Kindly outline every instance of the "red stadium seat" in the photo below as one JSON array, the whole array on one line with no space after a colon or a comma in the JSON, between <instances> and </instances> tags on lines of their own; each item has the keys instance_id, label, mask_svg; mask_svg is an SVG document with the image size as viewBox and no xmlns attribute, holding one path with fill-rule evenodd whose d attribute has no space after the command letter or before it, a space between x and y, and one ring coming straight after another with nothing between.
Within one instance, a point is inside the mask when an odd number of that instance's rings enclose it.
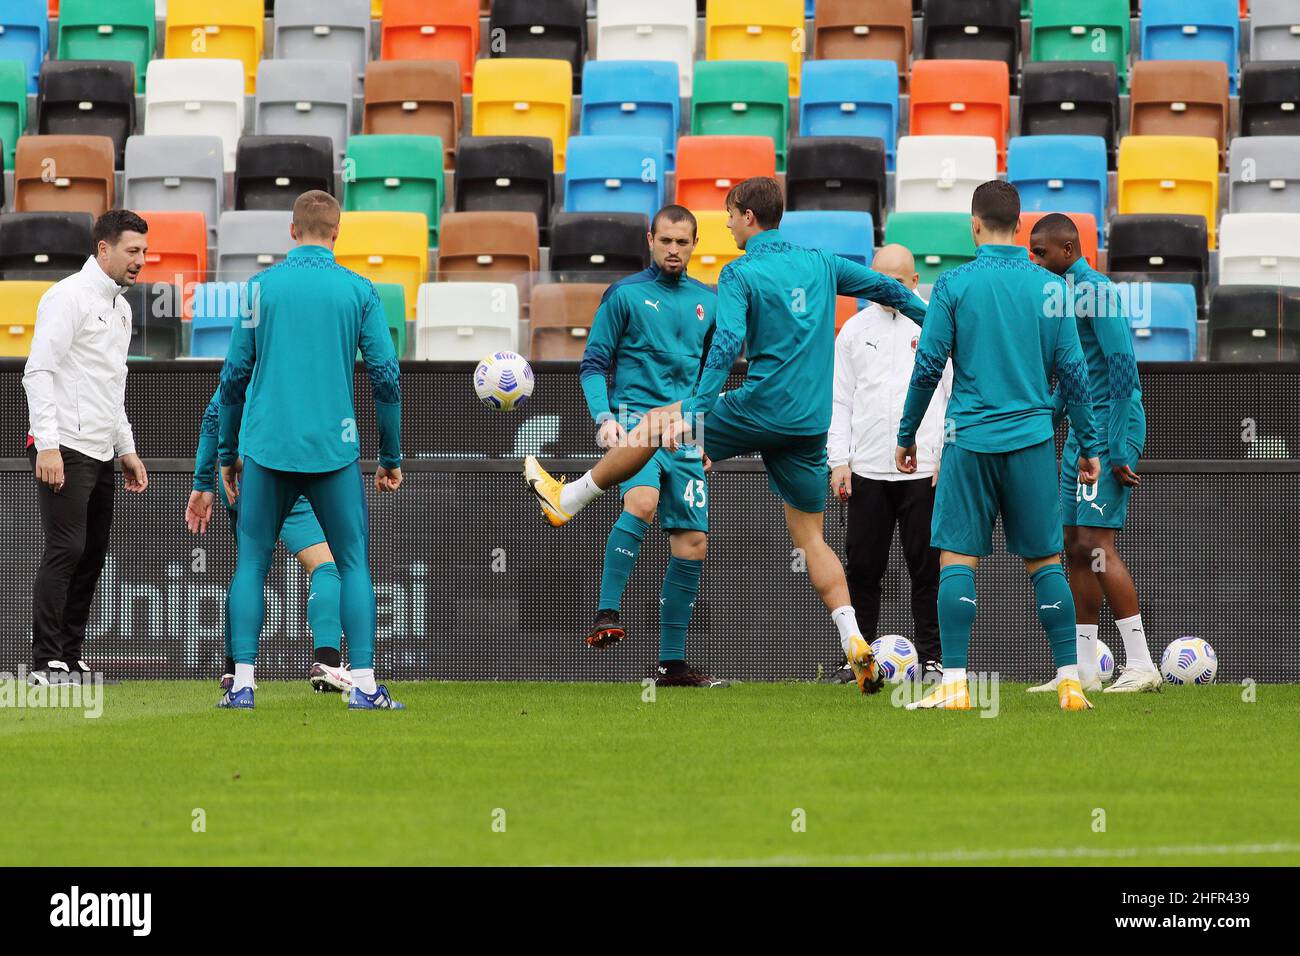
<instances>
[{"instance_id":1,"label":"red stadium seat","mask_svg":"<svg viewBox=\"0 0 1300 956\"><path fill-rule=\"evenodd\" d=\"M749 136L682 136L677 141L676 203L696 211L723 210L726 196L732 186L749 177L777 175L775 145L771 137Z\"/></svg>"},{"instance_id":2,"label":"red stadium seat","mask_svg":"<svg viewBox=\"0 0 1300 956\"><path fill-rule=\"evenodd\" d=\"M998 61L982 60L920 60L913 63L910 104L910 135L984 136L993 138L997 145L1000 171L1005 170L1006 147L1010 110L1009 102L1010 80L1006 64Z\"/></svg>"},{"instance_id":3,"label":"red stadium seat","mask_svg":"<svg viewBox=\"0 0 1300 956\"><path fill-rule=\"evenodd\" d=\"M386 60L435 60L454 61L460 65L464 92L471 94L473 69L480 45L479 0L442 0L436 4L424 0L386 0L381 23L380 58Z\"/></svg>"},{"instance_id":4,"label":"red stadium seat","mask_svg":"<svg viewBox=\"0 0 1300 956\"><path fill-rule=\"evenodd\" d=\"M1097 224L1094 216L1087 213L1072 213L1065 213L1079 230L1081 251L1085 259L1094 269L1098 268ZM1017 244L1028 249L1030 238L1034 225L1050 212L1032 212L1022 211L1020 219L1020 227L1016 237Z\"/></svg>"}]
</instances>

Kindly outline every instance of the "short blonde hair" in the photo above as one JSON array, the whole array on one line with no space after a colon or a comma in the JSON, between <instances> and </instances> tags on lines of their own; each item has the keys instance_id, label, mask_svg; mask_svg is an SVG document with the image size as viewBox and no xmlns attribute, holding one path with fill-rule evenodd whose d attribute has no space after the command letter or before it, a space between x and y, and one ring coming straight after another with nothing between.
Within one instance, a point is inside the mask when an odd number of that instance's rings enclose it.
<instances>
[{"instance_id":1,"label":"short blonde hair","mask_svg":"<svg viewBox=\"0 0 1300 956\"><path fill-rule=\"evenodd\" d=\"M319 190L310 190L300 195L294 203L292 220L299 238L310 237L325 238L333 236L339 225L341 217L341 210L338 201L329 193Z\"/></svg>"}]
</instances>

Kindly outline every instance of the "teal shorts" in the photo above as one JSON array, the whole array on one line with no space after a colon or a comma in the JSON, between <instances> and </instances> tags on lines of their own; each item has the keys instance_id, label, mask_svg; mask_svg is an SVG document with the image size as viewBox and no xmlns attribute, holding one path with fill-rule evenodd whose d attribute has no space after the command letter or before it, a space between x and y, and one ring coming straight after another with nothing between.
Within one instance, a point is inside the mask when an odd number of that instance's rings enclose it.
<instances>
[{"instance_id":1,"label":"teal shorts","mask_svg":"<svg viewBox=\"0 0 1300 956\"><path fill-rule=\"evenodd\" d=\"M1058 554L1064 546L1059 499L1056 489L1056 463L1054 442L1050 440L1010 452L986 453L970 451L949 443L944 447L932 522L932 547L979 558L992 553L992 533L996 518L1000 513L1009 552L1025 558L1040 558Z\"/></svg>"},{"instance_id":2,"label":"teal shorts","mask_svg":"<svg viewBox=\"0 0 1300 956\"><path fill-rule=\"evenodd\" d=\"M623 495L634 487L653 487L660 492L657 516L663 530L687 530L708 532L708 493L702 458L698 447L684 446L674 453L661 448L640 471L621 485Z\"/></svg>"},{"instance_id":3,"label":"teal shorts","mask_svg":"<svg viewBox=\"0 0 1300 956\"><path fill-rule=\"evenodd\" d=\"M758 452L766 467L770 488L785 502L800 512L823 513L826 505L829 475L827 462L826 433L815 435L781 435L758 428L724 394L704 419L702 426L702 442L705 453L714 462Z\"/></svg>"},{"instance_id":4,"label":"teal shorts","mask_svg":"<svg viewBox=\"0 0 1300 956\"><path fill-rule=\"evenodd\" d=\"M326 542L326 537L309 503L305 497L299 495L281 529L280 540L290 555L296 555L310 547ZM227 501L227 505L233 528L237 526L238 505L232 506ZM224 488L221 493L224 499Z\"/></svg>"},{"instance_id":5,"label":"teal shorts","mask_svg":"<svg viewBox=\"0 0 1300 956\"><path fill-rule=\"evenodd\" d=\"M1080 451L1072 431L1063 448L1059 483L1060 505L1064 525L1118 529L1124 525L1133 488L1122 484L1113 474L1109 457L1104 451L1100 456L1101 470L1097 483L1090 486L1078 482L1078 459ZM1141 451L1140 446L1130 443L1133 450L1132 458L1136 461Z\"/></svg>"}]
</instances>

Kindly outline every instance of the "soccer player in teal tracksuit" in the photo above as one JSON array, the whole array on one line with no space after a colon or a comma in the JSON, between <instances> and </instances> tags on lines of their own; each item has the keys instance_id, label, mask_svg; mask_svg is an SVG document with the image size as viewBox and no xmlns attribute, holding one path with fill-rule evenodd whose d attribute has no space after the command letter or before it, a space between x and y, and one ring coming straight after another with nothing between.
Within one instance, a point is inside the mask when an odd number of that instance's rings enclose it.
<instances>
[{"instance_id":1,"label":"soccer player in teal tracksuit","mask_svg":"<svg viewBox=\"0 0 1300 956\"><path fill-rule=\"evenodd\" d=\"M280 540L309 576L309 593L307 603L307 623L313 638L313 662L309 670L309 681L317 692L328 690L351 691L351 678L341 659L341 623L339 615L340 581L338 571L320 525L305 498L299 497L281 529ZM211 517L216 492L220 492L229 517L232 534L237 530L237 503L229 500L216 478L219 423L219 391L215 391L202 417L199 442L196 451L192 490L186 509L186 524L195 535L204 532ZM231 643L229 610L227 607L224 626L225 668L221 680L222 691L233 689L235 667Z\"/></svg>"},{"instance_id":2,"label":"soccer player in teal tracksuit","mask_svg":"<svg viewBox=\"0 0 1300 956\"><path fill-rule=\"evenodd\" d=\"M1070 585L1076 605L1080 680L1085 690L1101 688L1097 659L1098 624L1103 595L1109 602L1126 649L1125 668L1106 692L1159 691L1163 681L1150 655L1133 580L1116 547L1116 532L1124 526L1130 496L1141 480L1135 471L1145 440L1146 421L1127 313L1115 286L1081 257L1078 229L1068 216L1056 212L1040 219L1031 233L1030 248L1039 264L1066 279L1071 291L1077 328L1088 369L1103 463L1096 486L1078 483L1071 464L1080 450L1073 426L1064 448L1060 487ZM1055 410L1058 417L1065 412L1059 388ZM1031 690L1055 690L1053 681Z\"/></svg>"},{"instance_id":3,"label":"soccer player in teal tracksuit","mask_svg":"<svg viewBox=\"0 0 1300 956\"><path fill-rule=\"evenodd\" d=\"M695 217L684 206L668 205L655 214L648 237L653 264L641 272L622 278L608 287L594 319L580 368L581 383L592 417L600 427L597 441L605 448L620 443L648 410L688 397L696 383L713 324L716 296L711 288L686 274L698 237ZM618 621L622 596L645 534L656 514L670 537L671 554L662 586L659 661L655 681L661 686L717 687L726 684L685 664L685 641L707 549L708 497L703 458L698 447L659 450L641 470L622 483L623 509L607 541L596 621L586 643L595 648L609 647L626 636Z\"/></svg>"},{"instance_id":4,"label":"soccer player in teal tracksuit","mask_svg":"<svg viewBox=\"0 0 1300 956\"><path fill-rule=\"evenodd\" d=\"M970 709L966 668L970 636L976 613L975 569L979 558L991 554L994 521L1001 514L1008 549L1023 558L1032 580L1039 619L1047 634L1058 670L1058 700L1063 710L1090 709L1077 677L1074 602L1059 558L1062 542L1049 378L1055 372L1070 413L1080 451L1076 459L1078 482L1092 485L1099 467L1086 367L1062 279L1030 262L1027 250L1014 243L1020 214L1019 195L1011 184L994 180L977 187L972 202L972 231L978 251L974 260L940 275L933 289L897 438L896 461L901 472L916 470L916 433L949 358L953 367L953 386L948 408L954 435L944 452L932 522L932 544L942 552L938 601L944 682L907 709Z\"/></svg>"},{"instance_id":5,"label":"soccer player in teal tracksuit","mask_svg":"<svg viewBox=\"0 0 1300 956\"><path fill-rule=\"evenodd\" d=\"M728 227L745 255L725 266L720 276L716 328L701 379L690 399L651 411L633 432L626 446L612 449L597 466L576 482L562 486L530 458L525 462L525 476L552 524L562 524L607 488L637 472L661 444L673 449L690 433L712 461L758 452L763 456L772 490L782 499L793 542L803 552L812 583L829 609L861 691L878 692L884 680L868 643L858 631L842 564L824 539L823 520L828 478L826 439L830 421L834 358L836 294L863 296L896 308L919 322L925 317L925 304L900 283L838 256L789 244L778 231L784 208L780 185L771 177L755 177L736 185L727 197ZM718 397L743 343L750 364L742 387Z\"/></svg>"},{"instance_id":6,"label":"soccer player in teal tracksuit","mask_svg":"<svg viewBox=\"0 0 1300 956\"><path fill-rule=\"evenodd\" d=\"M298 244L284 260L249 281L250 318L235 323L219 389L219 451L223 483L229 499L238 499L238 558L229 601L236 681L218 706L250 709L253 705L253 670L264 613L263 587L277 537L300 495L310 501L340 571L342 627L348 638L354 684L348 706L352 709L400 709L374 677L375 599L368 563L368 527L353 397L353 366L359 348L371 382L379 431L379 463L374 484L379 492L396 490L401 482L399 369L380 300L372 282L336 264L332 253L341 215L337 200L320 190L301 194L294 206L292 234Z\"/></svg>"}]
</instances>

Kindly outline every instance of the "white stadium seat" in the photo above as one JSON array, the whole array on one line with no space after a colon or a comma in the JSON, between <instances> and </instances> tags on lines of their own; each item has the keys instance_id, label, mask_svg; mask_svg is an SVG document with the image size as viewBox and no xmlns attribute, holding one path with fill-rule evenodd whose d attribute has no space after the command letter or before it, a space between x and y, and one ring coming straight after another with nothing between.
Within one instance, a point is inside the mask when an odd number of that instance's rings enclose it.
<instances>
[{"instance_id":1,"label":"white stadium seat","mask_svg":"<svg viewBox=\"0 0 1300 956\"><path fill-rule=\"evenodd\" d=\"M596 22L597 36L595 52L598 60L658 60L675 62L679 69L681 96L691 96L696 47L697 10L695 0L598 0Z\"/></svg>"},{"instance_id":2,"label":"white stadium seat","mask_svg":"<svg viewBox=\"0 0 1300 956\"><path fill-rule=\"evenodd\" d=\"M1219 239L1219 280L1221 285L1255 285L1300 286L1300 213L1239 213L1225 215L1220 222Z\"/></svg>"},{"instance_id":3,"label":"white stadium seat","mask_svg":"<svg viewBox=\"0 0 1300 956\"><path fill-rule=\"evenodd\" d=\"M146 76L144 133L148 135L213 135L221 138L224 149L224 168L227 173L234 171L236 146L244 127L244 64L237 60L173 59L155 59L150 62Z\"/></svg>"},{"instance_id":4,"label":"white stadium seat","mask_svg":"<svg viewBox=\"0 0 1300 956\"><path fill-rule=\"evenodd\" d=\"M477 361L485 355L502 350L518 351L520 314L518 290L514 283L482 282L442 282L420 284L417 305L415 358L422 360L460 360Z\"/></svg>"},{"instance_id":5,"label":"white stadium seat","mask_svg":"<svg viewBox=\"0 0 1300 956\"><path fill-rule=\"evenodd\" d=\"M997 145L991 137L935 136L905 136L898 139L897 149L895 210L901 212L970 212L971 200L975 188L981 183L998 178Z\"/></svg>"}]
</instances>

